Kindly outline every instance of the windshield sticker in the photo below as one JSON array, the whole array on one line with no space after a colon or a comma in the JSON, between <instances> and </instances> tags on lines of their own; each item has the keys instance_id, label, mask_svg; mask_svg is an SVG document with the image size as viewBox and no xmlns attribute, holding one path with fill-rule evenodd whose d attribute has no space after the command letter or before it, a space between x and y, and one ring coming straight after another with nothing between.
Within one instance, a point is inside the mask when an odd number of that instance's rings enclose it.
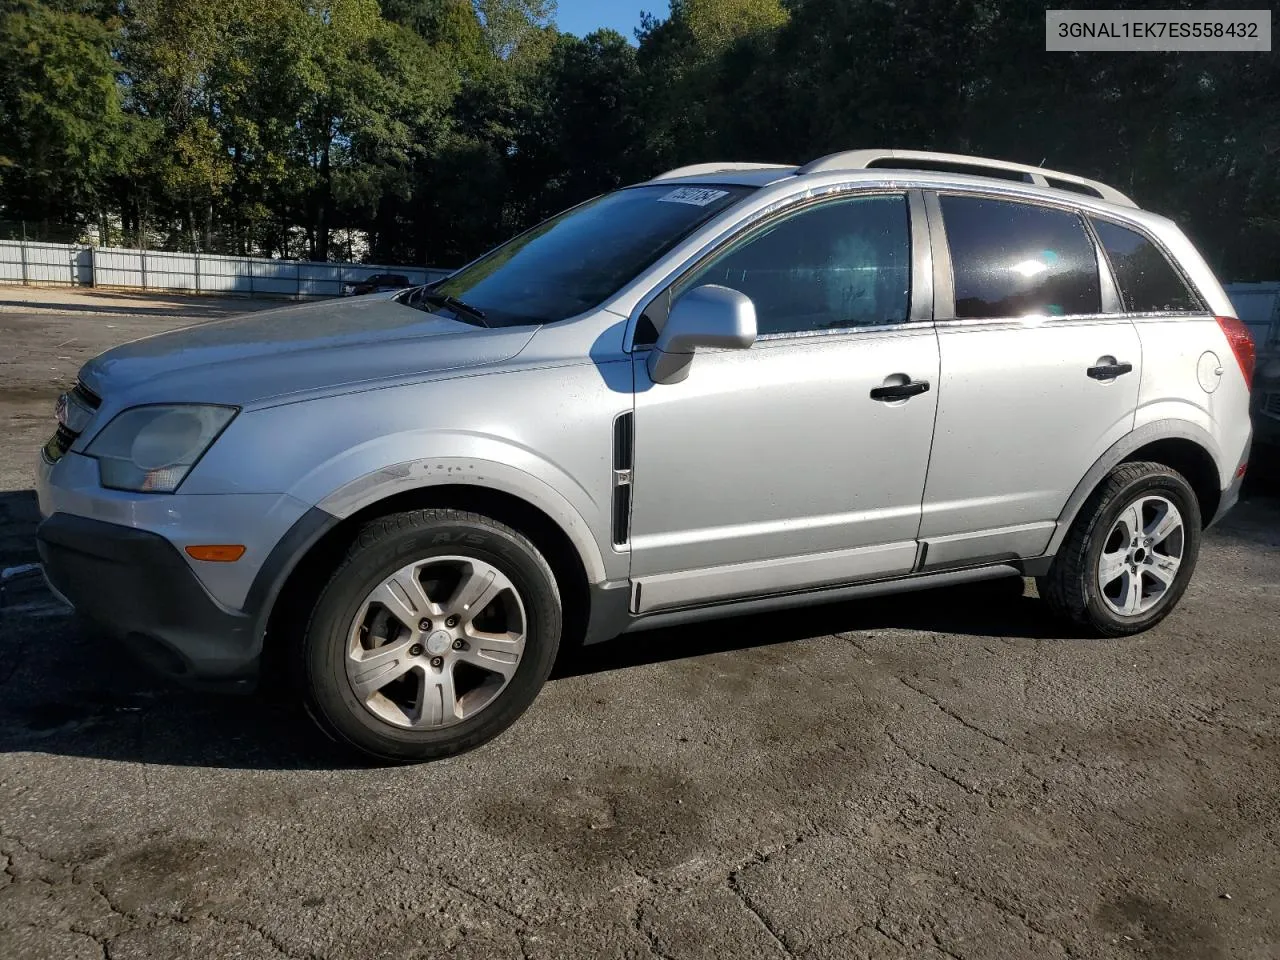
<instances>
[{"instance_id":1,"label":"windshield sticker","mask_svg":"<svg viewBox=\"0 0 1280 960\"><path fill-rule=\"evenodd\" d=\"M659 198L659 202L683 203L702 207L728 195L729 191L705 188L681 187Z\"/></svg>"}]
</instances>

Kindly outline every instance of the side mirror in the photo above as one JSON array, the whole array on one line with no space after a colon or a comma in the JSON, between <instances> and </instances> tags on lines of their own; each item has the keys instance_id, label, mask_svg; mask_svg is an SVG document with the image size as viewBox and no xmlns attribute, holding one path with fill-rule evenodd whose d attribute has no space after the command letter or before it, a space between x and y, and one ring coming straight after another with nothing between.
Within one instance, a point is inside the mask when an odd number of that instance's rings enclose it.
<instances>
[{"instance_id":1,"label":"side mirror","mask_svg":"<svg viewBox=\"0 0 1280 960\"><path fill-rule=\"evenodd\" d=\"M749 348L757 338L757 324L755 308L750 298L737 290L717 285L703 285L687 292L673 305L660 335L647 360L647 370L653 383L669 384L685 380L696 349L700 347L717 347L735 349Z\"/></svg>"}]
</instances>

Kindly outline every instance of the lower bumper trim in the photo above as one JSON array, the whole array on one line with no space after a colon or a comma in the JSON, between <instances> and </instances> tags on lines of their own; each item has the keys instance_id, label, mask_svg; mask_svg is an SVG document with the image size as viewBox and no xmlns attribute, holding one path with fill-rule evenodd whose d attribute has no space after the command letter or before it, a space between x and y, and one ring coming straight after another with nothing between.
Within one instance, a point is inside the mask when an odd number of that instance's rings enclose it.
<instances>
[{"instance_id":1,"label":"lower bumper trim","mask_svg":"<svg viewBox=\"0 0 1280 960\"><path fill-rule=\"evenodd\" d=\"M78 613L135 650L145 662L167 677L203 685L242 687L257 676L259 650L253 620L244 613L225 608L210 596L176 548L159 534L59 512L45 520L37 530L37 545L46 577L54 591L76 609Z\"/></svg>"}]
</instances>

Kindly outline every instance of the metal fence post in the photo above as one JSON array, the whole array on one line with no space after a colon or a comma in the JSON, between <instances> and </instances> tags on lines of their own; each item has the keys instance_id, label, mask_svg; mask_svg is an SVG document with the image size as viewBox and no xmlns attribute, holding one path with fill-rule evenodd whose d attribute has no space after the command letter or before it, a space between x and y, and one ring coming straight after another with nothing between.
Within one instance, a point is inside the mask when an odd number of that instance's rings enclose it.
<instances>
[{"instance_id":1,"label":"metal fence post","mask_svg":"<svg viewBox=\"0 0 1280 960\"><path fill-rule=\"evenodd\" d=\"M248 268L249 292L250 299L254 294L254 262L252 256L246 260Z\"/></svg>"},{"instance_id":2,"label":"metal fence post","mask_svg":"<svg viewBox=\"0 0 1280 960\"><path fill-rule=\"evenodd\" d=\"M295 262L295 270L296 292L295 299L301 299L301 262Z\"/></svg>"},{"instance_id":3,"label":"metal fence post","mask_svg":"<svg viewBox=\"0 0 1280 960\"><path fill-rule=\"evenodd\" d=\"M147 264L146 257L146 251L144 247L140 252L141 275L142 287L143 291L148 290Z\"/></svg>"},{"instance_id":4,"label":"metal fence post","mask_svg":"<svg viewBox=\"0 0 1280 960\"><path fill-rule=\"evenodd\" d=\"M200 280L201 275L200 270L200 252L197 250L194 255L194 275L195 291L198 295L201 291Z\"/></svg>"},{"instance_id":5,"label":"metal fence post","mask_svg":"<svg viewBox=\"0 0 1280 960\"><path fill-rule=\"evenodd\" d=\"M28 271L28 264L27 247L25 239L20 244L20 253L22 281L23 285L27 285L29 280Z\"/></svg>"},{"instance_id":6,"label":"metal fence post","mask_svg":"<svg viewBox=\"0 0 1280 960\"><path fill-rule=\"evenodd\" d=\"M89 246L89 284L91 288L96 288L96 247Z\"/></svg>"}]
</instances>

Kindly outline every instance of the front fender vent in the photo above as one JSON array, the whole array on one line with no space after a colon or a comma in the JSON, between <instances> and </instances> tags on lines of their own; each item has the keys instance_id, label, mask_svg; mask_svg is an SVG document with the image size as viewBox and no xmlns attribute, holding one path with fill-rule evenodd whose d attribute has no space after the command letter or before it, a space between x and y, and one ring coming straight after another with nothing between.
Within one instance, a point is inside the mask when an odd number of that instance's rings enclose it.
<instances>
[{"instance_id":1,"label":"front fender vent","mask_svg":"<svg viewBox=\"0 0 1280 960\"><path fill-rule=\"evenodd\" d=\"M615 418L613 437L612 541L616 548L628 544L631 504L633 441L633 412L626 412Z\"/></svg>"}]
</instances>

